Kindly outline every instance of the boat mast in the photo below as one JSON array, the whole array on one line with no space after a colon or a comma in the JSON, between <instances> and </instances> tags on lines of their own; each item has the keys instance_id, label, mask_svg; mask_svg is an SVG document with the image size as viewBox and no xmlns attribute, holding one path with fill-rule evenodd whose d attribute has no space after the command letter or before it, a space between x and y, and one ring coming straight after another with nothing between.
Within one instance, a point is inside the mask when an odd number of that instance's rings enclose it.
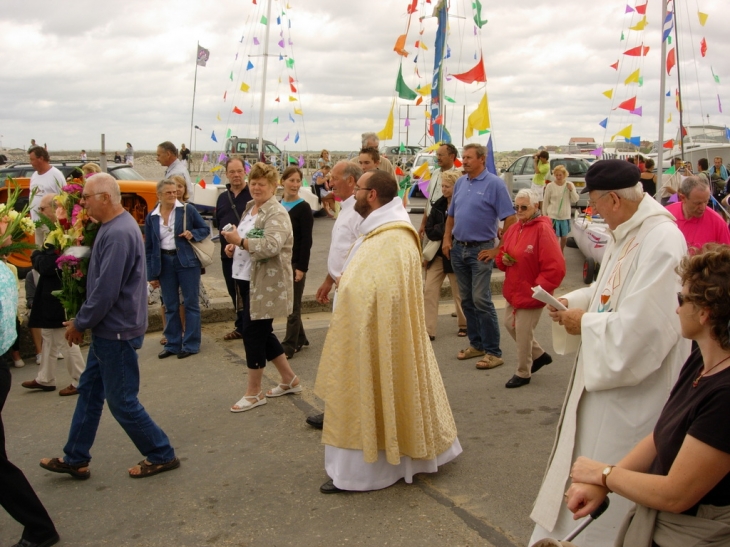
<instances>
[{"instance_id":1,"label":"boat mast","mask_svg":"<svg viewBox=\"0 0 730 547\"><path fill-rule=\"evenodd\" d=\"M665 101L666 85L666 69L664 65L664 61L667 53L666 40L662 40L661 44L660 63L660 88L659 111L658 144L657 159L657 171L659 175L659 181L662 182L663 172L664 140ZM662 0L662 21L665 23L668 11L668 0ZM660 192L657 192L656 196L657 202L659 199Z\"/></svg>"},{"instance_id":2,"label":"boat mast","mask_svg":"<svg viewBox=\"0 0 730 547\"><path fill-rule=\"evenodd\" d=\"M265 107L266 87L267 70L269 49L270 24L271 10L271 0L268 0L267 5L266 25L264 49L263 83L262 87L259 119L258 140L258 151L259 157L256 161L260 161L261 155L263 152L263 131Z\"/></svg>"},{"instance_id":3,"label":"boat mast","mask_svg":"<svg viewBox=\"0 0 730 547\"><path fill-rule=\"evenodd\" d=\"M680 143L681 157L682 161L684 161L684 127L683 118L682 93L680 63L680 55L678 35L678 23L676 13L676 2L672 1L672 10L674 23L675 39L676 60L678 93L678 104L680 125L679 138Z\"/></svg>"}]
</instances>

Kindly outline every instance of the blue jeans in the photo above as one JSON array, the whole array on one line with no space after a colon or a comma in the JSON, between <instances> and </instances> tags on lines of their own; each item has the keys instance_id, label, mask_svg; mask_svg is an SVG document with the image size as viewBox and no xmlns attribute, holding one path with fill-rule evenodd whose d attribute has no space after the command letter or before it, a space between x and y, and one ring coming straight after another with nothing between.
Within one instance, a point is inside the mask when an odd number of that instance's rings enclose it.
<instances>
[{"instance_id":1,"label":"blue jeans","mask_svg":"<svg viewBox=\"0 0 730 547\"><path fill-rule=\"evenodd\" d=\"M66 462L72 465L91 461L90 452L99 424L105 398L113 416L122 427L140 452L150 463L157 464L169 462L175 458L175 453L166 434L150 417L138 399L139 385L139 370L136 350L142 346L143 336L128 340L109 340L92 335L92 342L88 353L86 369L81 376L78 387L79 396L71 424L68 440L64 450Z\"/></svg>"},{"instance_id":2,"label":"blue jeans","mask_svg":"<svg viewBox=\"0 0 730 547\"><path fill-rule=\"evenodd\" d=\"M467 333L471 347L501 358L499 322L491 297L491 276L493 265L493 259L486 263L477 259L479 252L494 248L494 241L489 241L478 246L468 247L455 242L451 250L451 263L457 278L458 286L462 301L462 309L467 321Z\"/></svg>"},{"instance_id":3,"label":"blue jeans","mask_svg":"<svg viewBox=\"0 0 730 547\"><path fill-rule=\"evenodd\" d=\"M177 255L161 254L161 269L159 277L162 299L165 309L166 326L163 333L167 341L164 348L173 353L179 353L183 351L195 354L199 352L201 341L201 320L199 302L200 281L201 273L199 266L187 267L182 267ZM185 329L184 334L179 313L179 289L182 293L185 318Z\"/></svg>"}]
</instances>

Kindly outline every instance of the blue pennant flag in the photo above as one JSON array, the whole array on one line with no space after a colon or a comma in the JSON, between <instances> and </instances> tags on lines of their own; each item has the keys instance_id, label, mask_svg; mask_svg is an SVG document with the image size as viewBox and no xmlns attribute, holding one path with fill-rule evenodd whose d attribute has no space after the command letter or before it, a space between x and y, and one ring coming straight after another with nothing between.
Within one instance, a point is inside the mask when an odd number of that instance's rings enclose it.
<instances>
[{"instance_id":1,"label":"blue pennant flag","mask_svg":"<svg viewBox=\"0 0 730 547\"><path fill-rule=\"evenodd\" d=\"M299 136L299 132L297 131L294 139L294 143L297 143L298 142L300 137Z\"/></svg>"},{"instance_id":2,"label":"blue pennant flag","mask_svg":"<svg viewBox=\"0 0 730 547\"><path fill-rule=\"evenodd\" d=\"M214 142L218 142L216 136L215 137L215 133L213 130L211 137L211 138Z\"/></svg>"},{"instance_id":3,"label":"blue pennant flag","mask_svg":"<svg viewBox=\"0 0 730 547\"><path fill-rule=\"evenodd\" d=\"M254 68L254 66L250 60L249 59L246 70L250 70Z\"/></svg>"},{"instance_id":4,"label":"blue pennant flag","mask_svg":"<svg viewBox=\"0 0 730 547\"><path fill-rule=\"evenodd\" d=\"M598 123L600 124L599 125L605 129L607 126L608 118L607 118Z\"/></svg>"},{"instance_id":5,"label":"blue pennant flag","mask_svg":"<svg viewBox=\"0 0 730 547\"><path fill-rule=\"evenodd\" d=\"M491 136L490 134L487 146L487 152L486 167L489 172L493 174L498 176L498 173L496 167L493 148Z\"/></svg>"},{"instance_id":6,"label":"blue pennant flag","mask_svg":"<svg viewBox=\"0 0 730 547\"><path fill-rule=\"evenodd\" d=\"M295 123L295 119L293 117L291 113L289 113L289 118L292 123Z\"/></svg>"},{"instance_id":7,"label":"blue pennant flag","mask_svg":"<svg viewBox=\"0 0 730 547\"><path fill-rule=\"evenodd\" d=\"M214 175L212 182L215 186L216 185L220 184L221 180L221 179L218 175Z\"/></svg>"}]
</instances>

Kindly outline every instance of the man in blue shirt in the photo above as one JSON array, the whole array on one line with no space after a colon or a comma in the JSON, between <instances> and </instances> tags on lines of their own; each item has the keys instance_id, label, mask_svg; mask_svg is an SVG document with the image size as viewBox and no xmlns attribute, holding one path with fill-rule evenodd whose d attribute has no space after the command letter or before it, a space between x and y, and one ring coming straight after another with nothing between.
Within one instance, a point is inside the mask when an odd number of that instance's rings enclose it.
<instances>
[{"instance_id":1,"label":"man in blue shirt","mask_svg":"<svg viewBox=\"0 0 730 547\"><path fill-rule=\"evenodd\" d=\"M504 232L516 221L513 205L506 186L500 178L488 172L485 167L486 151L484 146L477 144L468 144L464 148L462 161L466 174L457 180L447 218L442 248L444 255L451 260L457 280L462 301L462 308L467 321L467 331L470 347L459 352L457 358L461 360L484 356L475 366L479 369L489 369L502 365L499 326L496 311L492 302L490 285L493 262L501 243L495 247L500 219L504 221Z\"/></svg>"},{"instance_id":2,"label":"man in blue shirt","mask_svg":"<svg viewBox=\"0 0 730 547\"><path fill-rule=\"evenodd\" d=\"M40 461L40 466L55 473L67 473L78 479L89 479L90 452L100 420L105 398L112 414L145 458L128 471L131 478L145 477L179 467L180 463L165 433L151 418L138 400L140 374L136 350L141 347L147 326L146 269L145 252L140 229L133 217L123 208L118 183L110 175L102 173L90 178L84 186L82 204L90 216L101 223L93 246L87 274L87 297L76 318L66 322L66 339L71 343L81 343L85 329L91 329L91 339L86 368L81 376L77 389L79 394L63 458L46 458Z\"/></svg>"}]
</instances>

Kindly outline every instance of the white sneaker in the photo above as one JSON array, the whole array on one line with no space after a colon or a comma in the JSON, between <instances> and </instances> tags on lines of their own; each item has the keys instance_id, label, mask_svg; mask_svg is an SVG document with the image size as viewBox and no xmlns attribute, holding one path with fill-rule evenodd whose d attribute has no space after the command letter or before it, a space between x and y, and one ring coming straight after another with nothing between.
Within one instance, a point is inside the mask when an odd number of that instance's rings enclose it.
<instances>
[{"instance_id":1,"label":"white sneaker","mask_svg":"<svg viewBox=\"0 0 730 547\"><path fill-rule=\"evenodd\" d=\"M13 362L15 368L20 368L24 367L26 363L21 359L17 360L15 360L14 363Z\"/></svg>"},{"instance_id":2,"label":"white sneaker","mask_svg":"<svg viewBox=\"0 0 730 547\"><path fill-rule=\"evenodd\" d=\"M39 365L41 364L41 354L39 353L40 354L36 354L36 364Z\"/></svg>"}]
</instances>

